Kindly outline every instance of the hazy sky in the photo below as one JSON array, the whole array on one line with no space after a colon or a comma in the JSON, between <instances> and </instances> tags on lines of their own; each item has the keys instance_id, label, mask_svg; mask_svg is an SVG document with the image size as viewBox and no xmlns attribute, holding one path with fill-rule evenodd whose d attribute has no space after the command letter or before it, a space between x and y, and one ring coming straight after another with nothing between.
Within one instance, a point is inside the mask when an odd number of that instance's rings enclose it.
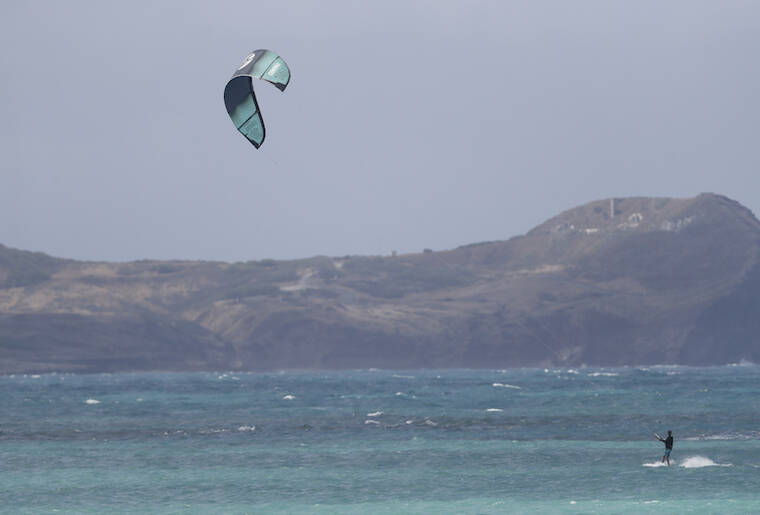
<instances>
[{"instance_id":1,"label":"hazy sky","mask_svg":"<svg viewBox=\"0 0 760 515\"><path fill-rule=\"evenodd\" d=\"M425 246L437 250L518 235L566 208L609 196L689 196L708 191L727 195L760 212L760 2L753 0L614 1L321 1L51 1L3 0L0 4L0 244L67 257L96 260L171 258L236 260L421 251ZM255 85L267 129L267 140L258 152L234 129L221 100L225 83L249 50L271 48L286 60L294 74L285 94L258 80Z\"/></svg>"}]
</instances>

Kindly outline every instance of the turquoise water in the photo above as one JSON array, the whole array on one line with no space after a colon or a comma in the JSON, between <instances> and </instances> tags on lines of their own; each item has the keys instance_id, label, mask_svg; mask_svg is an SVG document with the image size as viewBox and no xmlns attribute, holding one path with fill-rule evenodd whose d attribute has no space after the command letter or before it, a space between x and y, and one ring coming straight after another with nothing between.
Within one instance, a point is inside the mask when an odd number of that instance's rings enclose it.
<instances>
[{"instance_id":1,"label":"turquoise water","mask_svg":"<svg viewBox=\"0 0 760 515\"><path fill-rule=\"evenodd\" d=\"M371 513L737 513L760 512L760 366L749 365L706 368L684 367L403 371L256 374L232 373L75 375L65 374L0 376L0 513ZM673 467L658 466L663 447L651 434L664 432L674 431Z\"/></svg>"}]
</instances>

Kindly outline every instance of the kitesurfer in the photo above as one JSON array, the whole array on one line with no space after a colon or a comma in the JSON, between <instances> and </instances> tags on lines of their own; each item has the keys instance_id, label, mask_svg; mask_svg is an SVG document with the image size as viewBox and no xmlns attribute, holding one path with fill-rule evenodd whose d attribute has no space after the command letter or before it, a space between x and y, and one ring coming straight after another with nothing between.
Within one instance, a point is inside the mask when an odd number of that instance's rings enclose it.
<instances>
[{"instance_id":1,"label":"kitesurfer","mask_svg":"<svg viewBox=\"0 0 760 515\"><path fill-rule=\"evenodd\" d=\"M666 462L667 460L667 465L670 466L670 455L673 447L673 443L674 439L672 435L672 431L668 429L668 436L664 439L655 433L655 435L659 441L663 442L665 446L665 450L661 462Z\"/></svg>"}]
</instances>

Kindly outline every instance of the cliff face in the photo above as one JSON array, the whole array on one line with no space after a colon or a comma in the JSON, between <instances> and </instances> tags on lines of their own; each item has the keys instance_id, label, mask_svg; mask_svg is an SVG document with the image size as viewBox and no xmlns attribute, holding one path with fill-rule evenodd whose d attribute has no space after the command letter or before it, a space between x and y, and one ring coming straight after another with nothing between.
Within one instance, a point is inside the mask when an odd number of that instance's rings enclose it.
<instances>
[{"instance_id":1,"label":"cliff face","mask_svg":"<svg viewBox=\"0 0 760 515\"><path fill-rule=\"evenodd\" d=\"M241 263L171 262L91 263L68 261L0 246L0 372L43 371L80 371L320 368L493 367L563 365L710 364L760 360L760 246L760 224L748 209L725 197L705 194L689 199L631 198L597 201L563 212L522 236L444 251L388 257L319 257L294 261L265 261Z\"/></svg>"}]
</instances>

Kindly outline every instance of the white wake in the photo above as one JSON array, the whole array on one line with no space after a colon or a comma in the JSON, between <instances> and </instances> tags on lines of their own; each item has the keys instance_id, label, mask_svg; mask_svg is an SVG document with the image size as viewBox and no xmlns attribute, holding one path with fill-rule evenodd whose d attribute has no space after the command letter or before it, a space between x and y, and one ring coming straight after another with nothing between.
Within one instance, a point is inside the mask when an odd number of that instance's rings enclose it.
<instances>
[{"instance_id":1,"label":"white wake","mask_svg":"<svg viewBox=\"0 0 760 515\"><path fill-rule=\"evenodd\" d=\"M688 457L678 463L674 460L670 459L671 466L678 466L691 469L693 468L716 467L729 467L733 465L730 463L718 463L707 457L697 455ZM667 464L658 460L654 462L644 463L641 466L654 468L667 466Z\"/></svg>"},{"instance_id":2,"label":"white wake","mask_svg":"<svg viewBox=\"0 0 760 515\"><path fill-rule=\"evenodd\" d=\"M709 458L702 456L692 456L685 459L680 465L681 467L688 468L700 468L714 466L725 467L729 467L733 465L729 463L725 464L717 463Z\"/></svg>"}]
</instances>

